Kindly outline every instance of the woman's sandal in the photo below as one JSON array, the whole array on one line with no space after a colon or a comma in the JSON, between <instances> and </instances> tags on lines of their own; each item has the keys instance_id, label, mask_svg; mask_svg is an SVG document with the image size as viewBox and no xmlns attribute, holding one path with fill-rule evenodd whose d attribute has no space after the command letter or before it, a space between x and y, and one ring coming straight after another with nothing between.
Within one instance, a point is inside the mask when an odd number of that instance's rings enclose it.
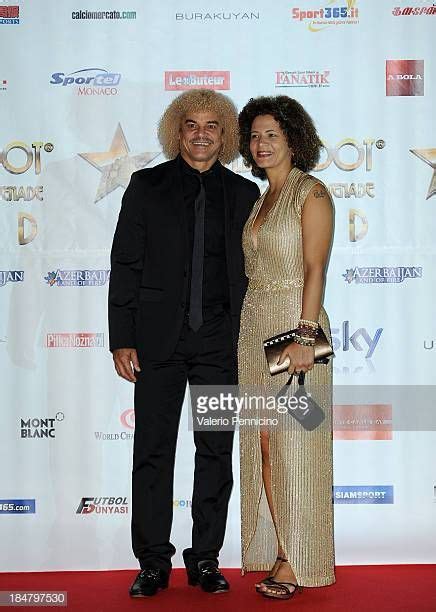
<instances>
[{"instance_id":1,"label":"woman's sandal","mask_svg":"<svg viewBox=\"0 0 436 612\"><path fill-rule=\"evenodd\" d=\"M293 597L297 590L302 592L302 587L295 583L287 582L277 582L273 580L270 580L267 585L268 589L273 589L273 592L261 591L262 595L268 598L275 599L280 599L287 600ZM291 591L287 585L295 588Z\"/></svg>"},{"instance_id":2,"label":"woman's sandal","mask_svg":"<svg viewBox=\"0 0 436 612\"><path fill-rule=\"evenodd\" d=\"M274 574L272 574L259 582L257 586L255 588L257 593L258 592L263 593L263 589L259 586L262 585L269 585L271 582L274 576ZM282 557L278 556L277 556L276 560L272 569L273 569L277 562L278 561L283 562L287 560Z\"/></svg>"}]
</instances>

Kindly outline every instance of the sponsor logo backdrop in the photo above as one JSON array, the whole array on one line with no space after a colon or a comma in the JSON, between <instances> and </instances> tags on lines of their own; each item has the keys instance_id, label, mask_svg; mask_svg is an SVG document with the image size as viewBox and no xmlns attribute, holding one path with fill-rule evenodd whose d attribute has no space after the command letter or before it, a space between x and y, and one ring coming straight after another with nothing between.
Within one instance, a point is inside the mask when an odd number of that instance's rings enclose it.
<instances>
[{"instance_id":1,"label":"sponsor logo backdrop","mask_svg":"<svg viewBox=\"0 0 436 612\"><path fill-rule=\"evenodd\" d=\"M2 373L0 447L0 536L5 552L0 561L0 571L130 568L137 565L130 548L130 474L134 425L132 385L116 377L107 347L107 290L110 271L109 252L122 196L133 171L165 161L156 137L156 125L165 107L181 91L201 86L226 91L240 108L251 96L285 94L296 97L312 115L325 145L316 174L330 188L336 207L335 238L328 275L325 305L330 316L335 353L335 384L360 390L335 400L335 538L338 564L436 562L434 504L436 434L432 431L400 431L395 427L396 401L387 391L400 384L432 385L436 364L434 307L436 207L435 65L433 38L436 9L429 0L338 0L297 2L277 0L267 6L262 0L209 0L207 6L176 0L158 3L129 0L82 4L75 0L35 2L28 0L0 0L0 45L4 56L0 77L0 237L0 369ZM190 544L193 450L186 399L181 423L175 482L173 540L178 550L174 565L181 565L180 550ZM235 483L221 564L238 567L240 563L239 532L238 449L236 438L234 458ZM239 158L230 168L250 176ZM370 385L371 398L361 394Z\"/></svg>"}]
</instances>

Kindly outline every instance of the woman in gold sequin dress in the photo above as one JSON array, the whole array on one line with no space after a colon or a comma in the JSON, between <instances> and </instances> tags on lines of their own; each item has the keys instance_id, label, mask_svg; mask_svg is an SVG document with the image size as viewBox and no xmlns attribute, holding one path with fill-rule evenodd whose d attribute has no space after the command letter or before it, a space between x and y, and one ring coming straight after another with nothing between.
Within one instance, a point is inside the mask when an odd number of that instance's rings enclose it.
<instances>
[{"instance_id":1,"label":"woman in gold sequin dress","mask_svg":"<svg viewBox=\"0 0 436 612\"><path fill-rule=\"evenodd\" d=\"M255 204L242 234L246 271L249 283L242 311L238 352L240 385L262 385L269 395L276 394L290 376L287 372L271 377L263 349L263 340L299 326L301 343L293 343L281 360L290 359L289 372L306 372L306 386L325 413L324 424L313 431L307 431L287 414L283 415L279 427L240 428L242 543L242 571L268 571L267 577L256 585L256 590L266 597L289 599L300 586L324 586L334 583L334 557L332 491L332 365L314 365L313 339L318 322L330 340L329 320L322 304L325 274L332 239L333 209L329 193L321 181L306 173L316 166L322 144L311 119L299 103L285 96L252 98L240 113L240 151L254 176L268 179L269 187Z\"/></svg>"}]
</instances>

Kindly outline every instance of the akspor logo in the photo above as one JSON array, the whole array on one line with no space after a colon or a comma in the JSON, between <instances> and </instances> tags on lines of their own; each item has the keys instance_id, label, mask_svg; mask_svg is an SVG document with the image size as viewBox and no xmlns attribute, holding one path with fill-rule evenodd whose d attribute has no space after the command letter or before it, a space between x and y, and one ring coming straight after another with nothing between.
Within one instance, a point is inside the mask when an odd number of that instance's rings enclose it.
<instances>
[{"instance_id":1,"label":"akspor logo","mask_svg":"<svg viewBox=\"0 0 436 612\"><path fill-rule=\"evenodd\" d=\"M28 439L31 438L55 438L56 430L56 422L62 422L66 416L62 412L58 412L53 419L48 417L42 418L37 417L26 419L20 419L20 437Z\"/></svg>"},{"instance_id":2,"label":"akspor logo","mask_svg":"<svg viewBox=\"0 0 436 612\"><path fill-rule=\"evenodd\" d=\"M2 5L0 8L0 25L5 25L18 24L20 23L19 14L19 5Z\"/></svg>"},{"instance_id":3,"label":"akspor logo","mask_svg":"<svg viewBox=\"0 0 436 612\"><path fill-rule=\"evenodd\" d=\"M224 90L230 89L230 71L165 71L165 90L180 90L201 89Z\"/></svg>"},{"instance_id":4,"label":"akspor logo","mask_svg":"<svg viewBox=\"0 0 436 612\"><path fill-rule=\"evenodd\" d=\"M58 269L57 271L48 272L44 279L50 286L57 286L61 287L68 286L101 286L105 285L109 278L110 270L62 270Z\"/></svg>"},{"instance_id":5,"label":"akspor logo","mask_svg":"<svg viewBox=\"0 0 436 612\"><path fill-rule=\"evenodd\" d=\"M61 72L53 73L50 82L53 85L58 85L62 87L77 86L77 95L116 95L118 92L117 86L121 79L121 74L110 72L105 69L99 68L86 68L66 74Z\"/></svg>"},{"instance_id":6,"label":"akspor logo","mask_svg":"<svg viewBox=\"0 0 436 612\"><path fill-rule=\"evenodd\" d=\"M386 96L424 96L424 60L386 60Z\"/></svg>"},{"instance_id":7,"label":"akspor logo","mask_svg":"<svg viewBox=\"0 0 436 612\"><path fill-rule=\"evenodd\" d=\"M34 514L36 511L35 505L37 501L34 499L0 499L0 514Z\"/></svg>"},{"instance_id":8,"label":"akspor logo","mask_svg":"<svg viewBox=\"0 0 436 612\"><path fill-rule=\"evenodd\" d=\"M333 486L333 500L335 504L393 504L393 485L374 485L370 486Z\"/></svg>"},{"instance_id":9,"label":"akspor logo","mask_svg":"<svg viewBox=\"0 0 436 612\"><path fill-rule=\"evenodd\" d=\"M365 358L368 359L372 356L377 346L384 328L378 328L372 338L365 328L359 328L354 333L350 333L350 321L343 321L341 328L331 328L333 349L336 352L340 350L345 352L349 351L351 347L360 352L366 350Z\"/></svg>"},{"instance_id":10,"label":"akspor logo","mask_svg":"<svg viewBox=\"0 0 436 612\"><path fill-rule=\"evenodd\" d=\"M6 284L10 282L14 283L19 282L24 282L24 271L10 270L4 271L0 270L0 287L2 287Z\"/></svg>"},{"instance_id":11,"label":"akspor logo","mask_svg":"<svg viewBox=\"0 0 436 612\"><path fill-rule=\"evenodd\" d=\"M128 513L128 505L126 497L83 497L75 513L82 514L123 514Z\"/></svg>"},{"instance_id":12,"label":"akspor logo","mask_svg":"<svg viewBox=\"0 0 436 612\"><path fill-rule=\"evenodd\" d=\"M312 32L317 32L331 26L350 25L355 25L359 23L359 10L357 7L357 0L327 0L327 6L308 10L305 6L304 9L297 7L291 9L291 15L293 20L297 20L301 23L307 23L308 29ZM336 6L331 6L333 4Z\"/></svg>"},{"instance_id":13,"label":"akspor logo","mask_svg":"<svg viewBox=\"0 0 436 612\"><path fill-rule=\"evenodd\" d=\"M384 267L357 267L349 269L342 275L346 281L350 284L354 281L358 284L400 283L401 283L406 279L422 278L422 267L417 267L413 266L409 267L402 266L392 267L382 266Z\"/></svg>"}]
</instances>

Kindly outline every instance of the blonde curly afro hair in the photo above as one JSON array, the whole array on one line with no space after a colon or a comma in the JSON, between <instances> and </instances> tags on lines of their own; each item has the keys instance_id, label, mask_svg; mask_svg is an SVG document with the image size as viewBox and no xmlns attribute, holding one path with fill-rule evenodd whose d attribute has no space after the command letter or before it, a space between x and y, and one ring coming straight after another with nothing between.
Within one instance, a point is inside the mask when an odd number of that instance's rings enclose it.
<instances>
[{"instance_id":1,"label":"blonde curly afro hair","mask_svg":"<svg viewBox=\"0 0 436 612\"><path fill-rule=\"evenodd\" d=\"M174 159L178 154L180 149L179 140L179 133L183 117L192 112L216 112L223 126L223 137L224 143L218 159L224 164L230 163L239 155L238 148L239 137L238 132L238 119L237 110L233 102L227 96L208 89L195 89L183 93L174 99L165 111L159 123L158 132L158 138L167 159Z\"/></svg>"}]
</instances>

